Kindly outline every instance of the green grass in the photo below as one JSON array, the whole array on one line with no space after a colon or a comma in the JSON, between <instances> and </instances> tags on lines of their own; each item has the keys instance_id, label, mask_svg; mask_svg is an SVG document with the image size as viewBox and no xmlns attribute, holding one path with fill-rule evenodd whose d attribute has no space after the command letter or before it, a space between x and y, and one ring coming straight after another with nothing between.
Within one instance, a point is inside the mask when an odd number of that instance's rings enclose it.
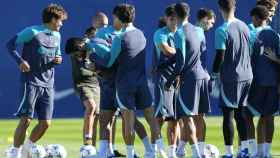
<instances>
[{"instance_id":1,"label":"green grass","mask_svg":"<svg viewBox=\"0 0 280 158\"><path fill-rule=\"evenodd\" d=\"M52 126L47 133L47 134L37 143L43 145L59 143L66 147L68 154L68 158L78 158L79 153L79 149L82 143L82 123L83 123L82 119L54 119ZM206 142L215 145L219 148L222 153L223 151L223 137L221 128L222 122L221 117L207 117L207 133ZM4 150L8 148L12 143L12 138L15 128L17 124L17 120L0 120L0 152L2 157ZM272 147L272 151L273 155L280 155L280 132L279 134L280 126L280 118L275 119L275 132L274 139ZM125 146L122 140L121 131L121 124L119 119L118 122L116 140L116 145L119 150L125 153ZM143 154L144 149L139 138L136 138L136 142L135 145L136 151L139 155ZM166 131L166 127L165 125L162 132L165 138ZM36 121L34 120L32 124L30 129L35 125ZM190 148L191 147L187 146L188 153L190 153ZM141 119L141 121L145 123L145 121ZM147 127L147 124L144 125ZM236 138L235 145L237 140Z\"/></svg>"}]
</instances>

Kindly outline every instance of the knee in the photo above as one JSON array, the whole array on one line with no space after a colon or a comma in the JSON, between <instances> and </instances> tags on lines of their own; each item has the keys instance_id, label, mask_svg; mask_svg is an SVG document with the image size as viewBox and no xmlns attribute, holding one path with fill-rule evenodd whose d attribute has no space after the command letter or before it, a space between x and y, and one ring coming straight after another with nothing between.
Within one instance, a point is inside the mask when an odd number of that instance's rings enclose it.
<instances>
[{"instance_id":1,"label":"knee","mask_svg":"<svg viewBox=\"0 0 280 158\"><path fill-rule=\"evenodd\" d=\"M86 103L85 102L86 111L86 115L91 115L92 116L94 114L95 110L95 104L89 101Z\"/></svg>"},{"instance_id":2,"label":"knee","mask_svg":"<svg viewBox=\"0 0 280 158\"><path fill-rule=\"evenodd\" d=\"M23 128L28 128L31 122L31 119L29 118L21 118L20 122L20 126Z\"/></svg>"},{"instance_id":3,"label":"knee","mask_svg":"<svg viewBox=\"0 0 280 158\"><path fill-rule=\"evenodd\" d=\"M44 121L46 120L42 121L39 121L39 124L40 128L45 130L49 128L51 124L51 121L49 120Z\"/></svg>"}]
</instances>

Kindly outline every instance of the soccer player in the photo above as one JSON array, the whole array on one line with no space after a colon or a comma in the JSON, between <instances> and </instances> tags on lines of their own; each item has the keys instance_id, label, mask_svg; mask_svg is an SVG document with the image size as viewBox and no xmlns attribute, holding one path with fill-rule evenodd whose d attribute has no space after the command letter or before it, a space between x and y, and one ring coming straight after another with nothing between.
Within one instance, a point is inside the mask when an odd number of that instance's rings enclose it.
<instances>
[{"instance_id":1,"label":"soccer player","mask_svg":"<svg viewBox=\"0 0 280 158\"><path fill-rule=\"evenodd\" d=\"M161 129L164 120L168 121L167 134L169 148L168 151L168 158L172 158L176 157L176 150L177 136L178 130L177 132L178 122L175 117L174 94L175 87L172 86L169 91L165 90L164 86L167 80L174 69L174 65L171 60L174 56L176 52L175 47L174 35L177 29L177 20L176 13L174 5L169 5L165 10L166 26L160 28L155 32L154 37L154 44L156 48L156 62L155 67L156 71L155 78L156 86L155 91L156 107L155 116L159 119L160 129Z\"/></svg>"},{"instance_id":2,"label":"soccer player","mask_svg":"<svg viewBox=\"0 0 280 158\"><path fill-rule=\"evenodd\" d=\"M270 157L271 145L272 140L274 131L274 114L278 112L279 108L279 104L278 85L279 77L278 73L279 65L278 66L279 58L279 45L280 39L277 33L268 25L269 13L266 7L260 6L256 6L251 12L252 20L256 31L253 35L256 37L251 37L253 41L252 52L252 63L254 78L249 97L249 104L248 108L250 112L249 121L253 125L253 116L260 116L260 121L259 123L263 124L262 128L258 128L258 143L261 147L257 150L256 145L253 146L252 157ZM254 126L248 126L250 127L249 131L252 131L252 135L250 132L250 139L255 139Z\"/></svg>"},{"instance_id":3,"label":"soccer player","mask_svg":"<svg viewBox=\"0 0 280 158\"><path fill-rule=\"evenodd\" d=\"M234 128L232 120L235 119L239 136L241 141L241 151L238 155L238 157L248 157L248 138L245 108L248 105L247 100L253 76L250 60L250 41L249 43L250 32L245 23L235 17L236 0L218 0L219 9L225 22L221 26L216 29L215 36L215 41L216 55L213 66L213 72L211 76L211 81L214 81L220 74L221 81L221 85L220 106L223 112L223 130L226 152L224 157L229 158L233 157L233 148Z\"/></svg>"},{"instance_id":4,"label":"soccer player","mask_svg":"<svg viewBox=\"0 0 280 158\"><path fill-rule=\"evenodd\" d=\"M196 26L198 26L198 30L202 33L199 33L204 36L203 44L203 48L201 56L202 65L204 68L204 70L208 72L207 69L207 54L206 41L204 33L205 32L209 31L214 25L216 18L216 16L213 10L205 8L200 8L198 12L197 13L197 22ZM204 119L206 113L207 114L208 113L210 109L208 108L200 108L199 110L199 114L193 118L196 126L197 132L198 144L201 156L202 155L204 155L205 144L206 128L206 123ZM210 75L208 79L209 81L210 77Z\"/></svg>"},{"instance_id":5,"label":"soccer player","mask_svg":"<svg viewBox=\"0 0 280 158\"><path fill-rule=\"evenodd\" d=\"M107 155L110 156L121 157L125 156L117 151L114 146L115 135L116 121L116 116L117 110L115 96L115 80L116 76L117 64L115 64L109 68L103 67L99 65L101 72L100 84L101 88L101 108L100 131L100 157L103 157L106 152L103 151L108 147ZM99 29L96 35L96 38L100 38L105 40L111 45L114 38L121 33L122 24L116 19L115 13L118 7L113 8L113 16L114 20L112 26L105 26ZM145 150L151 150L149 139L147 135L146 131L142 123L136 118L135 126L135 130L141 139L145 147ZM137 158L136 154L135 155Z\"/></svg>"},{"instance_id":6,"label":"soccer player","mask_svg":"<svg viewBox=\"0 0 280 158\"><path fill-rule=\"evenodd\" d=\"M21 72L21 91L22 97L20 105L16 114L20 119L19 123L15 131L14 138L14 150L11 151L14 158L27 158L29 155L29 151L32 145L38 141L45 133L50 126L54 107L54 67L62 63L62 60L60 48L60 43L61 39L59 31L64 20L67 19L67 14L61 5L51 4L45 8L42 13L42 20L43 24L29 27L20 32L10 40L7 44L8 51L18 64ZM28 139L24 142L26 135L26 131L36 111L39 122L33 129ZM22 53L20 54L17 49L18 45L23 45ZM20 154L20 148L22 145L22 150Z\"/></svg>"},{"instance_id":7,"label":"soccer player","mask_svg":"<svg viewBox=\"0 0 280 158\"><path fill-rule=\"evenodd\" d=\"M190 15L190 9L188 4L183 2L175 4L175 8L179 24L179 27L175 35L176 55L176 59L174 75L167 81L166 88L170 88L170 83L174 82L176 85L181 79L178 95L178 99L176 107L176 113L177 117L181 119L184 123L183 134L181 139L185 141L189 140L190 144L192 148L192 157L199 158L204 156L200 154L197 139L196 133L196 129L193 118L194 116L198 115L200 110L205 108L208 112L210 106L209 101L208 83L207 79L209 75L203 68L200 56L201 56L203 49L203 44L205 39L203 32L199 31L197 27L191 24L188 19Z\"/></svg>"},{"instance_id":8,"label":"soccer player","mask_svg":"<svg viewBox=\"0 0 280 158\"><path fill-rule=\"evenodd\" d=\"M147 82L147 78L145 70L145 55L146 39L142 31L133 26L133 23L135 15L135 10L134 6L126 4L121 4L117 6L115 14L116 16L115 20L119 21L122 25L122 32L120 35L116 36L112 43L111 51L100 54L96 52L92 54L93 61L95 56L102 57L106 66L109 67L113 65L117 60L119 65L118 65L116 77L116 98L118 105L120 108L124 123L124 139L127 146L127 157L130 158L134 156L134 139L135 109L144 109L144 115L150 127L151 131L152 139L152 143L156 143L159 150L161 154L165 154L163 150L163 141L160 135L160 130L155 118L153 117L154 111L152 104L152 97L151 97ZM145 157L154 156L155 152L145 151ZM92 50L94 51L94 47Z\"/></svg>"}]
</instances>

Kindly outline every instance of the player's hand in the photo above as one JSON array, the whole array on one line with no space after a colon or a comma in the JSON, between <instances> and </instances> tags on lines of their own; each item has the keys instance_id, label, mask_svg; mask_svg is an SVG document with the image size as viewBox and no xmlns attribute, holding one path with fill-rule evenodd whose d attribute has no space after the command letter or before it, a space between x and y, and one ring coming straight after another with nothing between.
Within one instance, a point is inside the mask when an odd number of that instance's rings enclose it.
<instances>
[{"instance_id":1,"label":"player's hand","mask_svg":"<svg viewBox=\"0 0 280 158\"><path fill-rule=\"evenodd\" d=\"M62 57L60 56L55 56L55 59L53 61L54 64L61 64L62 62Z\"/></svg>"},{"instance_id":2,"label":"player's hand","mask_svg":"<svg viewBox=\"0 0 280 158\"><path fill-rule=\"evenodd\" d=\"M30 70L30 66L27 61L23 60L21 64L20 63L19 67L22 73L23 72L29 72Z\"/></svg>"},{"instance_id":3,"label":"player's hand","mask_svg":"<svg viewBox=\"0 0 280 158\"><path fill-rule=\"evenodd\" d=\"M264 51L264 55L271 60L277 62L279 60L277 56L276 57L276 53L269 47L266 47Z\"/></svg>"}]
</instances>

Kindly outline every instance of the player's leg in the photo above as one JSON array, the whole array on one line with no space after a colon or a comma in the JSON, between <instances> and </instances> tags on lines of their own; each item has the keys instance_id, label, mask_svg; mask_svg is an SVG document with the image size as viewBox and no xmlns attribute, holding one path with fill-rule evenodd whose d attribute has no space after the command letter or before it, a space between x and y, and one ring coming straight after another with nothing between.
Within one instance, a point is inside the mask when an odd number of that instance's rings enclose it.
<instances>
[{"instance_id":1,"label":"player's leg","mask_svg":"<svg viewBox=\"0 0 280 158\"><path fill-rule=\"evenodd\" d=\"M259 119L257 126L257 135L258 151L258 156L263 156L264 154L265 138L265 130L266 126L264 117L262 115Z\"/></svg>"},{"instance_id":2,"label":"player's leg","mask_svg":"<svg viewBox=\"0 0 280 158\"><path fill-rule=\"evenodd\" d=\"M248 127L246 117L245 111L245 107L241 106L239 106L237 110L236 108L234 111L234 116L236 123L238 133L241 143L240 141L241 145L241 152L245 150L247 150L247 152L249 152L248 149L249 145L248 138Z\"/></svg>"},{"instance_id":3,"label":"player's leg","mask_svg":"<svg viewBox=\"0 0 280 158\"><path fill-rule=\"evenodd\" d=\"M254 119L252 115L247 113L247 117L246 117L248 124L248 132L249 148L249 152L251 156L256 156L257 154L257 143L255 135L255 131L256 129L254 123ZM238 142L242 143L240 141ZM248 111L247 109L246 111ZM240 140L240 138L238 139ZM241 145L240 143L239 145Z\"/></svg>"},{"instance_id":4,"label":"player's leg","mask_svg":"<svg viewBox=\"0 0 280 158\"><path fill-rule=\"evenodd\" d=\"M99 138L100 136L99 145L99 157L106 157L113 156L114 154L113 150L107 150L109 149L109 145L113 123L115 119L114 113L116 112L113 110L105 110L101 108L100 114L99 127Z\"/></svg>"},{"instance_id":5,"label":"player's leg","mask_svg":"<svg viewBox=\"0 0 280 158\"><path fill-rule=\"evenodd\" d=\"M151 105L151 107L145 108L144 111L144 116L150 128L151 132L151 140L152 144L156 144L157 149L161 156L163 157L167 157L165 151L164 153L164 148L163 139L162 139L160 130L159 125L156 118L154 116L154 109ZM155 145L153 145L153 152L155 152Z\"/></svg>"},{"instance_id":6,"label":"player's leg","mask_svg":"<svg viewBox=\"0 0 280 158\"><path fill-rule=\"evenodd\" d=\"M264 155L266 157L271 157L271 144L273 139L274 131L274 115L278 113L279 109L279 98L278 89L275 85L275 87L271 87L267 88L267 94L265 106L262 108L265 108L265 112L263 113L265 122L265 134Z\"/></svg>"},{"instance_id":7,"label":"player's leg","mask_svg":"<svg viewBox=\"0 0 280 158\"><path fill-rule=\"evenodd\" d=\"M170 120L169 122L168 120L167 127L167 136L169 148L168 155L169 158L173 158L176 157L176 153L177 141L178 136L177 133L178 133L177 129L178 125L178 121L176 120Z\"/></svg>"},{"instance_id":8,"label":"player's leg","mask_svg":"<svg viewBox=\"0 0 280 158\"><path fill-rule=\"evenodd\" d=\"M97 133L98 124L99 120L99 111L98 114L96 112L95 115L92 128L92 144L95 148L96 147Z\"/></svg>"},{"instance_id":9,"label":"player's leg","mask_svg":"<svg viewBox=\"0 0 280 158\"><path fill-rule=\"evenodd\" d=\"M135 114L134 110L124 109L121 110L121 111L123 119L124 124L124 141L127 146L127 157L129 158L133 158L134 156L134 145L135 133L134 129L135 119Z\"/></svg>"},{"instance_id":10,"label":"player's leg","mask_svg":"<svg viewBox=\"0 0 280 158\"><path fill-rule=\"evenodd\" d=\"M83 134L84 141L84 145L91 145L92 143L92 134L93 130L94 116L95 118L94 114L96 106L95 101L92 99L87 99L89 100L84 100L83 103L85 107L84 119Z\"/></svg>"},{"instance_id":11,"label":"player's leg","mask_svg":"<svg viewBox=\"0 0 280 158\"><path fill-rule=\"evenodd\" d=\"M135 123L135 130L137 134L141 140L144 146L145 150L145 152L149 152L148 153L152 152L152 148L149 137L148 136L145 128L143 124L136 118Z\"/></svg>"},{"instance_id":12,"label":"player's leg","mask_svg":"<svg viewBox=\"0 0 280 158\"><path fill-rule=\"evenodd\" d=\"M183 127L184 129L184 124L182 120L180 118L179 123L177 129L179 139L178 137L178 141L179 141L177 148L176 154L178 158L184 158L186 154L185 146L188 140L185 133L184 132Z\"/></svg>"},{"instance_id":13,"label":"player's leg","mask_svg":"<svg viewBox=\"0 0 280 158\"><path fill-rule=\"evenodd\" d=\"M200 157L200 154L198 146L197 142L198 144L196 133L196 128L194 123L193 118L192 116L184 116L186 117L182 117L182 119L184 123L184 133L185 133L187 137L187 141L188 139L192 149L192 153L193 157Z\"/></svg>"},{"instance_id":14,"label":"player's leg","mask_svg":"<svg viewBox=\"0 0 280 158\"><path fill-rule=\"evenodd\" d=\"M21 117L16 129L14 135L14 147L16 148L20 148L20 147L24 142L26 135L27 128L29 127L31 120L31 118L27 117Z\"/></svg>"},{"instance_id":15,"label":"player's leg","mask_svg":"<svg viewBox=\"0 0 280 158\"><path fill-rule=\"evenodd\" d=\"M100 109L100 89L99 85L95 85L97 86L94 88L92 88L92 96L96 105L95 111L94 112L94 116L95 116L93 121L92 132L92 144L95 148L96 147L97 131L99 119Z\"/></svg>"},{"instance_id":16,"label":"player's leg","mask_svg":"<svg viewBox=\"0 0 280 158\"><path fill-rule=\"evenodd\" d=\"M270 157L271 155L271 146L273 138L274 132L274 116L265 116L265 137L264 152L264 156L266 157Z\"/></svg>"},{"instance_id":17,"label":"player's leg","mask_svg":"<svg viewBox=\"0 0 280 158\"><path fill-rule=\"evenodd\" d=\"M232 108L224 107L222 108L223 114L223 132L225 147L225 156L233 156L233 147L234 129L233 120L234 114L234 110Z\"/></svg>"},{"instance_id":18,"label":"player's leg","mask_svg":"<svg viewBox=\"0 0 280 158\"><path fill-rule=\"evenodd\" d=\"M210 105L210 97L208 87L208 79L204 79L202 80L201 81L200 95L199 106L199 114L195 116L194 115L194 119L196 127L196 132L198 140L198 144L200 152L201 157L204 157L205 155L205 145L206 127L205 114L209 113L211 108Z\"/></svg>"},{"instance_id":19,"label":"player's leg","mask_svg":"<svg viewBox=\"0 0 280 158\"><path fill-rule=\"evenodd\" d=\"M196 132L198 141L198 145L202 156L204 154L205 142L206 129L206 125L204 117L204 114L200 114L195 116L194 115L194 120L196 128Z\"/></svg>"}]
</instances>

